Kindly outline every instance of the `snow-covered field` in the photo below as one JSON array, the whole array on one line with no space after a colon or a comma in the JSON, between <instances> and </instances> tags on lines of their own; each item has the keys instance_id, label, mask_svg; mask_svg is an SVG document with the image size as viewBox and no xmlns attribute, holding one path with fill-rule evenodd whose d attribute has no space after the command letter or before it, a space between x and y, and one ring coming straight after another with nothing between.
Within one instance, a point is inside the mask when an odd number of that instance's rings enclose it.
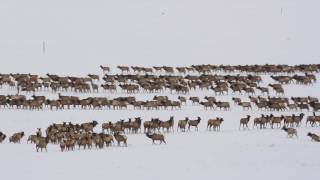
<instances>
[{"instance_id":1,"label":"snow-covered field","mask_svg":"<svg viewBox=\"0 0 320 180\"><path fill-rule=\"evenodd\" d=\"M181 66L195 64L263 64L268 63L285 64L319 63L320 51L316 48L320 46L319 26L315 20L320 14L318 10L320 2L315 0L265 0L261 1L203 0L198 1L188 0L93 0L89 1L79 0L61 1L30 0L26 1L12 0L1 0L0 5L0 73L21 72L44 74L48 72L63 75L86 75L90 73L102 73L98 67L101 63L113 67L120 64L148 66L158 65ZM288 139L283 131L277 129L253 130L250 122L250 130L238 131L239 119L249 114L255 117L271 112L256 111L244 111L236 106L232 106L230 111L206 111L200 106L193 106L190 102L180 110L153 111L139 110L90 110L36 111L5 109L0 111L0 130L8 135L22 130L28 135L35 132L38 127L45 128L53 122L71 121L77 123L94 120L100 123L95 130L100 132L102 122L141 116L145 120L155 117L165 120L174 115L176 121L186 117L195 118L200 115L203 119L198 132L174 133L165 134L168 145L153 146L144 134L128 135L128 147L114 147L61 153L58 145L49 145L48 152L36 153L34 145L26 144L26 136L21 144L9 144L7 140L0 145L0 179L96 179L100 178L129 179L243 179L315 179L320 168L319 143L311 142L306 135L309 131L320 134L319 128L305 127L304 123L298 130L299 138ZM319 96L319 82L311 86L293 85L285 86L286 96ZM219 132L206 132L206 119L220 117L225 119ZM197 96L214 95L211 91L193 91L186 96ZM137 99L150 99L155 94L136 94ZM123 95L102 93L93 95L110 97ZM57 97L57 94L49 92L38 92L50 97ZM16 93L7 89L1 89L0 94ZM219 96L218 99L230 101L232 96ZM178 95L166 94L172 99L176 99ZM265 84L273 81L264 76ZM43 40L46 45L46 51L42 52ZM289 115L301 112L282 112ZM312 114L305 111L306 116Z\"/></svg>"}]
</instances>

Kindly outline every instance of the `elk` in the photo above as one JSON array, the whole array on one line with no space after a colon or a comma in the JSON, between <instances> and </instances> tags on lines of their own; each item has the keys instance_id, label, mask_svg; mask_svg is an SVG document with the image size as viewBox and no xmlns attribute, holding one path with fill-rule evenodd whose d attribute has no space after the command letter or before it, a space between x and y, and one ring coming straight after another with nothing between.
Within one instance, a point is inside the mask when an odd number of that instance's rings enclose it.
<instances>
[{"instance_id":1,"label":"elk","mask_svg":"<svg viewBox=\"0 0 320 180\"><path fill-rule=\"evenodd\" d=\"M36 143L36 141L38 138L38 136L36 135L30 135L27 140L27 144L28 143L30 142L31 143ZM40 136L39 135L39 137L40 137Z\"/></svg>"},{"instance_id":2,"label":"elk","mask_svg":"<svg viewBox=\"0 0 320 180\"><path fill-rule=\"evenodd\" d=\"M160 141L160 143L161 145L163 141L166 145L166 142L163 134L157 133L153 133L147 132L146 135L148 138L152 139L152 144L155 144L155 141Z\"/></svg>"},{"instance_id":3,"label":"elk","mask_svg":"<svg viewBox=\"0 0 320 180\"><path fill-rule=\"evenodd\" d=\"M62 152L66 149L66 145L65 140L61 142L59 146L60 146L61 152Z\"/></svg>"},{"instance_id":4,"label":"elk","mask_svg":"<svg viewBox=\"0 0 320 180\"><path fill-rule=\"evenodd\" d=\"M207 110L208 108L213 109L214 109L214 103L210 101L206 101L208 102L200 102L199 104L203 105L204 109Z\"/></svg>"},{"instance_id":5,"label":"elk","mask_svg":"<svg viewBox=\"0 0 320 180\"><path fill-rule=\"evenodd\" d=\"M223 118L218 118L214 119L210 119L208 120L207 129L211 131L212 126L213 128L213 130L216 131L220 131L220 127L222 122L224 121Z\"/></svg>"},{"instance_id":6,"label":"elk","mask_svg":"<svg viewBox=\"0 0 320 180\"><path fill-rule=\"evenodd\" d=\"M113 137L112 135L108 134L104 134L102 137L104 141L105 142L107 147L111 145L111 143L113 143L114 142Z\"/></svg>"},{"instance_id":7,"label":"elk","mask_svg":"<svg viewBox=\"0 0 320 180\"><path fill-rule=\"evenodd\" d=\"M87 146L89 150L90 148L91 150L92 144L92 140L90 136L86 135L82 137L77 141L77 143L79 148L79 150L82 145L84 150L85 149L86 149Z\"/></svg>"},{"instance_id":8,"label":"elk","mask_svg":"<svg viewBox=\"0 0 320 180\"><path fill-rule=\"evenodd\" d=\"M122 141L124 145L127 146L127 137L124 135L120 135L120 133L119 132L115 132L114 134L114 138L116 139L118 146L120 146L120 144Z\"/></svg>"},{"instance_id":9,"label":"elk","mask_svg":"<svg viewBox=\"0 0 320 180\"><path fill-rule=\"evenodd\" d=\"M35 143L36 145L36 149L38 153L39 149L41 149L41 153L44 148L47 152L47 144L49 143L49 139L48 137L44 138L42 137L38 137L40 138L37 138Z\"/></svg>"},{"instance_id":10,"label":"elk","mask_svg":"<svg viewBox=\"0 0 320 180\"><path fill-rule=\"evenodd\" d=\"M188 99L192 101L192 104L195 104L200 102L199 97L191 97Z\"/></svg>"},{"instance_id":11,"label":"elk","mask_svg":"<svg viewBox=\"0 0 320 180\"><path fill-rule=\"evenodd\" d=\"M69 150L67 151L72 150L73 151L75 147L76 141L75 139L66 139L68 140L63 140L64 143L66 147L66 150Z\"/></svg>"},{"instance_id":12,"label":"elk","mask_svg":"<svg viewBox=\"0 0 320 180\"><path fill-rule=\"evenodd\" d=\"M99 79L99 75L89 74L88 73L88 78L89 76L92 80L96 80L99 81L100 77Z\"/></svg>"},{"instance_id":13,"label":"elk","mask_svg":"<svg viewBox=\"0 0 320 180\"><path fill-rule=\"evenodd\" d=\"M137 117L136 119L135 117L135 121L131 122L131 129L133 133L138 133L139 130L141 130L141 121L142 121L141 117Z\"/></svg>"},{"instance_id":14,"label":"elk","mask_svg":"<svg viewBox=\"0 0 320 180\"><path fill-rule=\"evenodd\" d=\"M262 94L267 93L265 94L269 95L269 89L266 87L260 87L260 86L256 88L260 90Z\"/></svg>"},{"instance_id":15,"label":"elk","mask_svg":"<svg viewBox=\"0 0 320 180\"><path fill-rule=\"evenodd\" d=\"M20 143L20 141L23 137L24 136L24 132L18 132L20 133L15 133L9 138L9 142L18 143Z\"/></svg>"},{"instance_id":16,"label":"elk","mask_svg":"<svg viewBox=\"0 0 320 180\"><path fill-rule=\"evenodd\" d=\"M218 109L219 107L220 111L222 109L226 110L230 110L230 106L229 102L225 102L217 101L219 102L215 102L215 103Z\"/></svg>"},{"instance_id":17,"label":"elk","mask_svg":"<svg viewBox=\"0 0 320 180\"><path fill-rule=\"evenodd\" d=\"M241 102L237 105L242 106L243 110L247 109L247 110L251 109L252 111L252 107L250 102Z\"/></svg>"},{"instance_id":18,"label":"elk","mask_svg":"<svg viewBox=\"0 0 320 180\"><path fill-rule=\"evenodd\" d=\"M308 116L306 121L306 125L307 127L308 123L313 127L318 121L320 124L320 116L316 116L315 112L313 112L313 116Z\"/></svg>"},{"instance_id":19,"label":"elk","mask_svg":"<svg viewBox=\"0 0 320 180\"><path fill-rule=\"evenodd\" d=\"M1 143L5 140L6 136L5 134L0 131L0 143Z\"/></svg>"},{"instance_id":20,"label":"elk","mask_svg":"<svg viewBox=\"0 0 320 180\"><path fill-rule=\"evenodd\" d=\"M242 101L240 98L234 97L232 99L234 102L234 104L238 104L239 105Z\"/></svg>"},{"instance_id":21,"label":"elk","mask_svg":"<svg viewBox=\"0 0 320 180\"><path fill-rule=\"evenodd\" d=\"M299 116L293 116L293 122L295 123L296 127L300 126L302 120L304 116L304 113L300 113Z\"/></svg>"},{"instance_id":22,"label":"elk","mask_svg":"<svg viewBox=\"0 0 320 180\"><path fill-rule=\"evenodd\" d=\"M174 117L172 115L168 121L163 121L165 122L161 121L160 124L160 128L161 126L163 130L166 129L168 133L171 128L173 130L174 121Z\"/></svg>"},{"instance_id":23,"label":"elk","mask_svg":"<svg viewBox=\"0 0 320 180\"><path fill-rule=\"evenodd\" d=\"M186 98L182 96L178 96L178 98L182 105L183 103L186 104L187 99Z\"/></svg>"},{"instance_id":24,"label":"elk","mask_svg":"<svg viewBox=\"0 0 320 180\"><path fill-rule=\"evenodd\" d=\"M91 132L89 131L93 132L93 128L99 123L97 121L93 121L88 123L83 123L81 124L81 128L87 132Z\"/></svg>"},{"instance_id":25,"label":"elk","mask_svg":"<svg viewBox=\"0 0 320 180\"><path fill-rule=\"evenodd\" d=\"M248 117L242 118L240 120L239 131L242 125L243 130L244 129L246 128L249 129L248 124L249 120L250 122L250 117L252 116L248 115L246 116Z\"/></svg>"},{"instance_id":26,"label":"elk","mask_svg":"<svg viewBox=\"0 0 320 180\"><path fill-rule=\"evenodd\" d=\"M177 133L179 129L183 132L185 132L185 130L189 120L187 116L184 120L179 120L178 122Z\"/></svg>"},{"instance_id":27,"label":"elk","mask_svg":"<svg viewBox=\"0 0 320 180\"><path fill-rule=\"evenodd\" d=\"M266 128L266 125L267 121L266 116L262 114L261 117L254 118L253 128L258 127L259 124L260 128L260 129L265 128Z\"/></svg>"},{"instance_id":28,"label":"elk","mask_svg":"<svg viewBox=\"0 0 320 180\"><path fill-rule=\"evenodd\" d=\"M99 134L93 133L93 140L97 149L99 147L101 150L103 148L104 144L104 138L103 140L104 134L102 133Z\"/></svg>"},{"instance_id":29,"label":"elk","mask_svg":"<svg viewBox=\"0 0 320 180\"><path fill-rule=\"evenodd\" d=\"M188 123L188 131L190 131L190 127L192 126L195 127L196 131L198 131L198 126L201 120L200 116L199 118L198 116L197 120L189 120Z\"/></svg>"},{"instance_id":30,"label":"elk","mask_svg":"<svg viewBox=\"0 0 320 180\"><path fill-rule=\"evenodd\" d=\"M317 135L317 134L309 132L307 135L308 136L312 139L310 140L313 141L320 142L320 136Z\"/></svg>"},{"instance_id":31,"label":"elk","mask_svg":"<svg viewBox=\"0 0 320 180\"><path fill-rule=\"evenodd\" d=\"M110 67L100 65L101 70L102 68L103 73L110 72Z\"/></svg>"},{"instance_id":32,"label":"elk","mask_svg":"<svg viewBox=\"0 0 320 180\"><path fill-rule=\"evenodd\" d=\"M293 138L291 137L296 136L298 139L297 130L293 128L288 128L284 126L283 125L282 130L285 130L283 131L287 132L287 137Z\"/></svg>"},{"instance_id":33,"label":"elk","mask_svg":"<svg viewBox=\"0 0 320 180\"><path fill-rule=\"evenodd\" d=\"M272 130L274 128L274 124L277 124L277 127L281 127L282 120L284 119L284 116L276 117L272 114L270 115L271 125Z\"/></svg>"},{"instance_id":34,"label":"elk","mask_svg":"<svg viewBox=\"0 0 320 180\"><path fill-rule=\"evenodd\" d=\"M129 70L131 69L127 66L117 66L118 69L121 70L122 73L127 72L131 71Z\"/></svg>"}]
</instances>

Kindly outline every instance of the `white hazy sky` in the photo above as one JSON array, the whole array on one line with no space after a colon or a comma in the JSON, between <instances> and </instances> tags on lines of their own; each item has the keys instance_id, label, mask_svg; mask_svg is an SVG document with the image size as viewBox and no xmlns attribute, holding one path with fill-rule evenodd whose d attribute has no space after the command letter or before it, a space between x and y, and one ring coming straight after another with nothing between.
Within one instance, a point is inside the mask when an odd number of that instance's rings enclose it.
<instances>
[{"instance_id":1,"label":"white hazy sky","mask_svg":"<svg viewBox=\"0 0 320 180\"><path fill-rule=\"evenodd\" d=\"M320 63L320 57L320 26L318 22L320 0L244 0L240 1L232 0L197 0L197 4L192 0L53 0L0 0L0 72L38 72L75 73L96 71L99 64L112 65L120 64L137 65L184 65L208 63L214 64L277 63ZM42 52L42 41L46 41L46 53Z\"/></svg>"}]
</instances>

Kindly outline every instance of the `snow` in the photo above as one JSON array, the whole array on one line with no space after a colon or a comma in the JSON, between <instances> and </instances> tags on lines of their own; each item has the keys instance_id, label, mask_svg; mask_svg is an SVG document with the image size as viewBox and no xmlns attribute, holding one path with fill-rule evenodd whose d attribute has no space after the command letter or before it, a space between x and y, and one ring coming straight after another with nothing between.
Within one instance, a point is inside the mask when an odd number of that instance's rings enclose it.
<instances>
[{"instance_id":1,"label":"snow","mask_svg":"<svg viewBox=\"0 0 320 180\"><path fill-rule=\"evenodd\" d=\"M284 64L319 63L320 51L316 48L320 46L319 25L315 20L319 15L318 9L320 2L315 0L263 0L259 1L203 0L196 1L188 0L93 0L89 1L79 0L61 1L30 0L26 1L10 0L1 0L0 5L0 53L0 73L35 73L43 75L48 72L63 75L75 75L84 76L90 73L101 74L99 64L111 66L115 71L115 66L121 64L147 66L159 65L180 66L195 64L262 64L269 63ZM165 121L173 114L176 123L178 119L202 117L199 132L173 133L165 134L167 145L152 145L144 134L128 135L128 147L115 147L61 153L58 145L49 145L48 152L36 153L34 145L26 144L26 136L20 144L9 144L7 140L0 145L1 175L3 179L96 179L100 178L133 179L254 179L294 179L315 178L320 166L318 151L320 143L311 142L306 135L309 131L320 134L320 129L302 126L298 130L299 138L288 139L283 131L269 128L264 130L252 129L246 131L238 130L240 118L250 114L254 117L271 113L262 111L244 111L236 106L232 106L230 111L206 111L200 106L194 106L189 103L180 110L153 111L139 110L88 110L36 111L5 109L0 110L1 117L0 130L8 135L23 130L27 136L34 133L38 127L44 129L53 122L71 121L75 123L96 120L100 123L95 130L99 132L103 122L141 116L144 121L156 116ZM292 85L285 86L286 96L319 96L319 83L310 86ZM206 132L206 119L220 117L225 119L219 132ZM82 97L93 96L103 96L112 97L124 95L120 93L110 94L100 92L95 94L75 94ZM212 91L192 91L187 96L198 96L213 95ZM149 99L156 94L135 94L138 99ZM0 90L0 94L12 94L16 92L5 88ZM57 94L49 92L38 92L52 98L56 98ZM231 101L231 96L217 96L218 99ZM43 40L46 45L46 53L41 52ZM179 95L166 93L173 100ZM272 81L264 76L264 85ZM301 112L282 112L289 115ZM307 115L312 112L303 111ZM240 96L243 100L248 97ZM277 115L282 113L271 112Z\"/></svg>"}]
</instances>

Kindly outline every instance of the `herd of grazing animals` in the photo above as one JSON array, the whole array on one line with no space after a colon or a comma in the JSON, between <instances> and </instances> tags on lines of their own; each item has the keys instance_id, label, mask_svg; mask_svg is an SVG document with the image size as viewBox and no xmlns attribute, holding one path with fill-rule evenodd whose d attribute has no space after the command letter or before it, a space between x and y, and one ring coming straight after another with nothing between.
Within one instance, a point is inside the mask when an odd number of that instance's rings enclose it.
<instances>
[{"instance_id":1,"label":"herd of grazing animals","mask_svg":"<svg viewBox=\"0 0 320 180\"><path fill-rule=\"evenodd\" d=\"M205 96L203 100L199 97L191 96L193 97L188 98L180 95L177 100L171 99L167 96L155 96L149 100L137 100L135 96L117 97L113 98L99 97L93 97L81 98L77 96L65 96L58 93L58 99L48 99L44 96L38 96L32 95L30 100L24 95L0 95L0 108L20 109L29 110L43 110L47 108L51 110L78 109L83 109L100 110L104 109L109 110L125 110L131 107L135 110L179 110L186 106L189 98L192 104L203 106L204 110L222 110L229 111L231 107L230 101L222 101L213 96ZM240 107L245 111L252 111L256 109L260 111L266 110L271 111L320 111L320 103L318 98L309 96L305 97L293 97L289 98L285 97L276 97L248 96L249 100L244 101L238 97L233 97L232 99L236 105Z\"/></svg>"},{"instance_id":2,"label":"herd of grazing animals","mask_svg":"<svg viewBox=\"0 0 320 180\"><path fill-rule=\"evenodd\" d=\"M7 86L12 89L16 89L18 94L22 92L33 93L40 91L49 91L55 92L97 93L101 87L104 91L115 92L120 88L122 92L131 93L155 93L167 91L174 93L186 94L193 90L213 90L216 95L224 95L230 92L235 93L252 95L256 93L255 90L259 90L264 94L269 94L268 87L262 87L258 85L263 81L261 75L272 74L270 77L278 84L268 84L276 93L276 95L284 95L284 90L282 85L293 83L307 85L312 84L316 82L316 77L313 73L319 72L320 64L312 64L308 65L299 65L295 66L281 65L265 65L239 66L193 65L189 67L170 67L166 66L149 68L148 67L126 66L116 66L122 74L111 74L111 67L100 66L104 74L102 78L96 74L89 74L85 77L69 76L61 76L54 74L47 73L45 77L35 74L22 74L18 73L0 74L0 87ZM224 75L215 74L220 72L229 73L252 73L247 75L232 74ZM281 73L293 74L295 75L273 75ZM175 68L179 72L175 75ZM304 73L302 75L293 73ZM162 71L166 74L161 74Z\"/></svg>"},{"instance_id":3,"label":"herd of grazing animals","mask_svg":"<svg viewBox=\"0 0 320 180\"><path fill-rule=\"evenodd\" d=\"M142 117L130 118L128 121L122 120L115 122L107 122L101 124L102 128L100 132L95 132L95 129L99 124L96 120L79 124L76 124L64 122L61 124L54 123L47 127L45 131L46 136L43 136L40 128L38 128L36 133L28 136L27 143L35 144L37 153L39 151L47 150L47 146L49 143L54 144L58 144L62 152L65 151L74 151L78 146L78 149L92 149L92 147L101 149L105 147L109 147L116 143L119 146L128 146L128 134L133 134L144 133L146 137L151 139L153 145L157 140L161 144L167 144L165 137L163 133L174 133L174 116L170 116L169 120L161 120L158 118L151 118L151 121L145 121L142 123ZM267 115L263 114L259 117L253 118L253 129L257 128L264 129L268 127L272 129L276 128L284 130L289 138L296 137L298 138L297 127L301 127L304 114L302 113L298 115L293 114L290 116L274 116L273 114ZM191 128L194 127L194 131L198 131L202 118L198 117L195 119L191 119L187 118L178 121L177 128L177 132L182 132L191 131ZM224 119L220 117L207 120L207 131L220 131ZM314 112L314 114L305 118L306 122L305 126L311 125L312 127L316 126L320 126L320 116L316 116ZM26 134L23 132L17 132L9 137L9 143L21 143L21 141ZM252 116L248 115L240 120L239 130L248 130L249 128L248 124ZM307 135L311 138L312 141L320 142L320 138L317 134L309 132ZM3 143L7 136L2 132L0 132L0 143ZM142 132L142 128L145 130Z\"/></svg>"},{"instance_id":4,"label":"herd of grazing animals","mask_svg":"<svg viewBox=\"0 0 320 180\"><path fill-rule=\"evenodd\" d=\"M94 74L90 73L83 77L73 76L62 76L48 73L44 76L33 74L22 74L16 73L0 74L0 88L6 88L16 93L7 95L0 95L0 110L4 109L53 110L73 109L112 110L124 110L131 107L135 110L179 110L190 103L194 106L201 106L206 110L218 110L229 111L231 107L231 102L216 98L220 96L231 95L233 103L244 111L262 111L271 113L255 117L248 115L239 120L239 130L246 130L250 129L248 124L252 121L252 129L282 129L287 133L287 137L298 137L297 128L302 126L303 119L305 119L305 126L320 126L320 117L314 113L320 110L320 103L317 97L285 97L285 86L292 84L311 86L317 82L315 74L320 72L320 64L311 64L290 66L286 65L196 65L181 67L160 66L146 67L120 65L116 67L121 73L117 74L110 67L100 65L103 75ZM155 144L155 142L167 144L164 133L173 133L175 126L174 115L165 120L153 118L144 122L141 117L131 118L126 121L122 119L116 122L106 122L101 124L101 132L96 132L99 124L96 120L80 124L66 123L59 124L53 123L45 130L44 136L39 128L36 133L28 136L27 143L34 144L37 151L47 151L48 144L58 145L62 152L78 149L86 149L110 147L115 144L119 146L128 146L128 135L142 133ZM198 131L202 117L192 118L186 117L177 121L175 132ZM69 92L82 94L105 93L112 95L118 93L124 93L130 95L111 98L94 96L83 98L79 96L71 96L61 95ZM207 120L207 131L220 131L224 120L221 116ZM11 135L8 139L10 143L20 143L25 136L25 132L18 132ZM133 94L146 93L155 94L151 100L138 100ZM201 91L211 94L203 98L195 96L186 96L193 91ZM279 112L294 111L304 111L298 114L274 116L273 111ZM36 93L44 93L49 91L57 95L57 99L50 99L45 96L36 95ZM320 142L320 138L317 134L309 132L307 136L313 141ZM177 99L171 99L167 96L157 94L165 92L178 95ZM263 76L269 78L274 82L263 86ZM4 142L7 137L4 133L0 131L0 143ZM313 115L307 116L303 113L313 110Z\"/></svg>"}]
</instances>

